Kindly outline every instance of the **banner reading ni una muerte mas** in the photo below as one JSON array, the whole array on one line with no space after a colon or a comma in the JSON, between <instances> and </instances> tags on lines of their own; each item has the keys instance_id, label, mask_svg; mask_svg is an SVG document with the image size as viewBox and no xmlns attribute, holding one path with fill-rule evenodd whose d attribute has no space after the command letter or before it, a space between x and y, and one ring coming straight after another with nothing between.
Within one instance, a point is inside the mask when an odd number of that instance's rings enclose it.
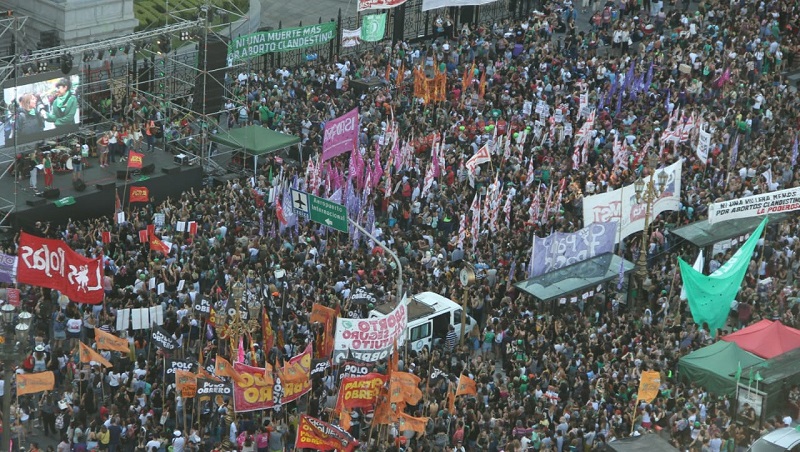
<instances>
[{"instance_id":1,"label":"banner reading ni una muerte mas","mask_svg":"<svg viewBox=\"0 0 800 452\"><path fill-rule=\"evenodd\" d=\"M260 32L240 36L231 41L228 48L228 60L232 62L250 58L269 53L290 51L328 42L335 37L337 26L335 22L327 22L322 24Z\"/></svg>"}]
</instances>

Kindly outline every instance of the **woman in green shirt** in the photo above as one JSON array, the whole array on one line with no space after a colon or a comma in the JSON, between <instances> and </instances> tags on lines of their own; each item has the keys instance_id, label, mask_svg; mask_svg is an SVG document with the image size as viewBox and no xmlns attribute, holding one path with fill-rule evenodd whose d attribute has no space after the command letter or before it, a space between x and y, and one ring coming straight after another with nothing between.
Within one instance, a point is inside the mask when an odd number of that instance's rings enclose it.
<instances>
[{"instance_id":1,"label":"woman in green shirt","mask_svg":"<svg viewBox=\"0 0 800 452\"><path fill-rule=\"evenodd\" d=\"M42 116L45 121L54 123L56 129L63 127L76 125L75 116L77 112L78 104L77 98L72 92L72 87L71 82L67 76L58 80L56 84L57 95L51 103L51 107L49 112L42 110Z\"/></svg>"}]
</instances>

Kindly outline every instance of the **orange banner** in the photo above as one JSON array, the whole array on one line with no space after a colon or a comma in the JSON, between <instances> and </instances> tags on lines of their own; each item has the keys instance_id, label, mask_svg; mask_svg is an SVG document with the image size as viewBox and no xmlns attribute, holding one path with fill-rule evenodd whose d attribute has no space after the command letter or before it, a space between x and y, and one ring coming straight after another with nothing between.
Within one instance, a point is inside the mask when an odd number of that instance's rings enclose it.
<instances>
[{"instance_id":1,"label":"orange banner","mask_svg":"<svg viewBox=\"0 0 800 452\"><path fill-rule=\"evenodd\" d=\"M283 383L302 383L310 380L310 373L312 357L312 345L309 343L303 353L292 358L285 363L281 378Z\"/></svg>"},{"instance_id":2,"label":"orange banner","mask_svg":"<svg viewBox=\"0 0 800 452\"><path fill-rule=\"evenodd\" d=\"M175 369L175 373L176 389L180 392L182 397L186 398L190 398L195 396L197 388L197 376L189 371L179 369Z\"/></svg>"},{"instance_id":3,"label":"orange banner","mask_svg":"<svg viewBox=\"0 0 800 452\"><path fill-rule=\"evenodd\" d=\"M329 358L333 352L334 346L334 330L337 316L337 310L323 306L317 303L315 303L312 307L310 319L312 323L318 322L324 326L324 331L323 336L319 342L319 349L317 355L318 357Z\"/></svg>"},{"instance_id":4,"label":"orange banner","mask_svg":"<svg viewBox=\"0 0 800 452\"><path fill-rule=\"evenodd\" d=\"M17 395L31 394L54 389L55 380L53 371L27 374L19 374L16 376L17 388Z\"/></svg>"},{"instance_id":5,"label":"orange banner","mask_svg":"<svg viewBox=\"0 0 800 452\"><path fill-rule=\"evenodd\" d=\"M230 363L229 361L217 354L215 364L215 375L223 377L228 377L232 378L235 382L242 382L241 377L239 374Z\"/></svg>"},{"instance_id":6,"label":"orange banner","mask_svg":"<svg viewBox=\"0 0 800 452\"><path fill-rule=\"evenodd\" d=\"M399 413L397 417L399 425L398 430L401 432L411 430L423 434L425 433L427 422L428 424L429 418L425 417L420 418L411 416L404 413Z\"/></svg>"},{"instance_id":7,"label":"orange banner","mask_svg":"<svg viewBox=\"0 0 800 452\"><path fill-rule=\"evenodd\" d=\"M365 408L370 408L374 406L378 397L388 378L387 376L376 373L370 373L363 376L355 377L347 377L343 379L339 389L339 396L337 402L337 410L341 410L343 407L351 410L358 407Z\"/></svg>"},{"instance_id":8,"label":"orange banner","mask_svg":"<svg viewBox=\"0 0 800 452\"><path fill-rule=\"evenodd\" d=\"M113 365L101 355L83 343L79 341L79 357L81 362L85 363L89 363L93 361L101 364L106 367L113 367Z\"/></svg>"},{"instance_id":9,"label":"orange banner","mask_svg":"<svg viewBox=\"0 0 800 452\"><path fill-rule=\"evenodd\" d=\"M97 348L103 350L110 350L128 354L130 350L129 342L125 339L117 337L98 328L95 328L95 339Z\"/></svg>"},{"instance_id":10,"label":"orange banner","mask_svg":"<svg viewBox=\"0 0 800 452\"><path fill-rule=\"evenodd\" d=\"M273 394L274 383L265 378L265 369L245 365L241 363L237 363L233 366L241 377L241 381L234 383L234 407L236 412L247 412L274 408L276 401ZM279 401L284 404L295 400L310 391L312 382L308 379L302 382L294 383L282 381L283 395Z\"/></svg>"},{"instance_id":11,"label":"orange banner","mask_svg":"<svg viewBox=\"0 0 800 452\"><path fill-rule=\"evenodd\" d=\"M658 396L660 389L660 373L656 371L644 371L641 375L637 398L640 401L650 402Z\"/></svg>"},{"instance_id":12,"label":"orange banner","mask_svg":"<svg viewBox=\"0 0 800 452\"><path fill-rule=\"evenodd\" d=\"M465 395L477 395L477 391L476 382L470 378L464 375L459 376L458 388L457 386L456 396Z\"/></svg>"},{"instance_id":13,"label":"orange banner","mask_svg":"<svg viewBox=\"0 0 800 452\"><path fill-rule=\"evenodd\" d=\"M422 392L419 388L420 378L412 374L404 372L392 372L390 379L390 401L393 403L404 402L410 405L416 405L422 397Z\"/></svg>"}]
</instances>

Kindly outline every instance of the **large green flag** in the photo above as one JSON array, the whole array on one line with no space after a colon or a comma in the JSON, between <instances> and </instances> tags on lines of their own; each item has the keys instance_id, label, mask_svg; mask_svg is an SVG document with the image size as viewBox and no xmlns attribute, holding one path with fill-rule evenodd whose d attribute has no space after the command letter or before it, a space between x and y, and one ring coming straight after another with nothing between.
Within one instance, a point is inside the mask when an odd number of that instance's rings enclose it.
<instances>
[{"instance_id":1,"label":"large green flag","mask_svg":"<svg viewBox=\"0 0 800 452\"><path fill-rule=\"evenodd\" d=\"M716 330L723 327L730 310L730 305L737 295L749 264L754 250L768 221L765 217L759 226L737 252L727 262L711 275L704 275L689 264L679 258L680 271L692 315L697 324L707 323L712 335L716 335Z\"/></svg>"},{"instance_id":2,"label":"large green flag","mask_svg":"<svg viewBox=\"0 0 800 452\"><path fill-rule=\"evenodd\" d=\"M384 37L386 27L387 13L383 13L377 14L366 15L362 17L361 36L361 40L368 42L373 42L382 40Z\"/></svg>"}]
</instances>

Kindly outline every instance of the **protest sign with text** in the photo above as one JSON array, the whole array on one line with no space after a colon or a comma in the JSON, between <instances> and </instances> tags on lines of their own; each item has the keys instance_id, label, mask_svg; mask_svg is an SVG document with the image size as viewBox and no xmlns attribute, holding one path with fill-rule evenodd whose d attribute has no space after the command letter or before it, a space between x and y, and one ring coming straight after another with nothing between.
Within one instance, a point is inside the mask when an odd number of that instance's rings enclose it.
<instances>
[{"instance_id":1,"label":"protest sign with text","mask_svg":"<svg viewBox=\"0 0 800 452\"><path fill-rule=\"evenodd\" d=\"M400 346L404 343L407 324L406 298L404 297L394 310L387 315L365 319L351 319L337 318L334 353L334 364L348 357L348 350L355 357L363 361L374 362L387 357L391 351L395 340Z\"/></svg>"}]
</instances>

